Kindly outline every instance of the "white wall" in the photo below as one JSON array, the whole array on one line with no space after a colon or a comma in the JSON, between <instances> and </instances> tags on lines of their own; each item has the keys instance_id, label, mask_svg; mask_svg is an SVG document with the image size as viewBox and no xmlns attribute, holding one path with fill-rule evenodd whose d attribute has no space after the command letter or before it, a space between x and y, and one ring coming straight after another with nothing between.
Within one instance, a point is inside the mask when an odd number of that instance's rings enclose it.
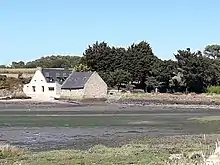
<instances>
[{"instance_id":1,"label":"white wall","mask_svg":"<svg viewBox=\"0 0 220 165\"><path fill-rule=\"evenodd\" d=\"M24 86L23 90L26 95L32 97L38 97L40 98L41 96L43 100L43 97L57 97L57 95L59 95L60 90L61 86L57 83L47 83L43 75L40 70L37 70L32 78L32 79L29 84L24 85ZM49 88L54 88L54 90L49 90ZM35 87L35 91L34 92L33 87ZM43 88L44 86L44 92L43 90L42 86Z\"/></svg>"}]
</instances>

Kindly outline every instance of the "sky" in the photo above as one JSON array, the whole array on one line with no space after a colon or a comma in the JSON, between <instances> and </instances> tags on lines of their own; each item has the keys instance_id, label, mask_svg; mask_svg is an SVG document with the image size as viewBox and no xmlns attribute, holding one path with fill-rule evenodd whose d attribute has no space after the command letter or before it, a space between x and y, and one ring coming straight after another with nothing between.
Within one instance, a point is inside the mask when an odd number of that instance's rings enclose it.
<instances>
[{"instance_id":1,"label":"sky","mask_svg":"<svg viewBox=\"0 0 220 165\"><path fill-rule=\"evenodd\" d=\"M180 49L184 49L189 47L193 50L203 50L206 45L211 44L220 44L220 12L219 8L220 4L219 0L130 0L42 0L0 0L0 64L8 64L12 62L21 60L26 61L34 60L43 56L55 54L61 54L82 55L86 48L97 41L104 41L113 46L120 46L127 47L133 43L137 43L143 40L149 42L155 55L162 59L174 59L173 54Z\"/></svg>"}]
</instances>

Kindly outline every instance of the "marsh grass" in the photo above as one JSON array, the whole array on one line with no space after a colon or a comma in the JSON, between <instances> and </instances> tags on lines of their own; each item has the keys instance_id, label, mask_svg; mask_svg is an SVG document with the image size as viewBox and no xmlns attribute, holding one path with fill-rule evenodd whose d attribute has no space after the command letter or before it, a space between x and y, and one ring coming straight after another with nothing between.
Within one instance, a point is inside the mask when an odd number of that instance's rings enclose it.
<instances>
[{"instance_id":1,"label":"marsh grass","mask_svg":"<svg viewBox=\"0 0 220 165\"><path fill-rule=\"evenodd\" d=\"M190 120L196 120L201 122L205 122L216 121L220 121L220 116L203 116L205 117L191 118L187 119Z\"/></svg>"},{"instance_id":2,"label":"marsh grass","mask_svg":"<svg viewBox=\"0 0 220 165\"><path fill-rule=\"evenodd\" d=\"M0 73L5 74L13 74L24 73L29 74L27 73L31 74L34 74L37 69L38 68L20 68L16 69L10 68L0 68Z\"/></svg>"},{"instance_id":3,"label":"marsh grass","mask_svg":"<svg viewBox=\"0 0 220 165\"><path fill-rule=\"evenodd\" d=\"M3 159L9 157L15 157L19 156L25 152L25 150L14 146L8 145L1 145L0 148L0 158Z\"/></svg>"},{"instance_id":4,"label":"marsh grass","mask_svg":"<svg viewBox=\"0 0 220 165\"><path fill-rule=\"evenodd\" d=\"M169 155L169 154L165 152L161 152L150 150L147 145L127 145L117 148L112 148L106 147L102 145L98 145L86 151L68 150L61 150L45 152L35 153L31 155L28 159L24 161L20 161L24 164L33 165L74 165L82 164L89 165L93 164L106 165L111 165L109 164L117 165L138 164L142 164L163 165ZM20 162L18 161L17 161L18 164Z\"/></svg>"},{"instance_id":5,"label":"marsh grass","mask_svg":"<svg viewBox=\"0 0 220 165\"><path fill-rule=\"evenodd\" d=\"M220 86L212 86L208 87L206 92L209 94L220 94Z\"/></svg>"},{"instance_id":6,"label":"marsh grass","mask_svg":"<svg viewBox=\"0 0 220 165\"><path fill-rule=\"evenodd\" d=\"M220 151L219 144L215 146L213 139L217 136L209 136L201 135L199 136L180 136L159 138L153 138L143 139L140 141L134 141L129 144L119 147L114 148L101 145L97 145L85 151L69 149L70 150L57 150L41 152L27 152L22 149L7 145L5 146L1 146L1 150L4 156L0 158L0 164L9 165L53 165L90 165L94 164L99 165L126 165L130 164L141 165L211 165L207 164L207 160L211 161L215 160L209 155L216 155Z\"/></svg>"},{"instance_id":7,"label":"marsh grass","mask_svg":"<svg viewBox=\"0 0 220 165\"><path fill-rule=\"evenodd\" d=\"M0 164L9 165L11 165L15 162L19 160L21 160L21 158L23 155L28 153L29 152L21 148L9 145L0 145Z\"/></svg>"}]
</instances>

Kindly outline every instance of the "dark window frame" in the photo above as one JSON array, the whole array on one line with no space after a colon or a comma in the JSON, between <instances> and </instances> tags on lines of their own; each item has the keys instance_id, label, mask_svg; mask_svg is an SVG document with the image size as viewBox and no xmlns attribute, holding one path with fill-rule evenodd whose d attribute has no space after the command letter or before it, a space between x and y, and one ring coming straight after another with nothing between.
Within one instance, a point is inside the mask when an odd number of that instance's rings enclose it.
<instances>
[{"instance_id":1,"label":"dark window frame","mask_svg":"<svg viewBox=\"0 0 220 165\"><path fill-rule=\"evenodd\" d=\"M36 92L36 86L32 86L33 93L34 92Z\"/></svg>"},{"instance_id":2,"label":"dark window frame","mask_svg":"<svg viewBox=\"0 0 220 165\"><path fill-rule=\"evenodd\" d=\"M49 92L50 91L54 91L56 89L53 87L48 87Z\"/></svg>"}]
</instances>

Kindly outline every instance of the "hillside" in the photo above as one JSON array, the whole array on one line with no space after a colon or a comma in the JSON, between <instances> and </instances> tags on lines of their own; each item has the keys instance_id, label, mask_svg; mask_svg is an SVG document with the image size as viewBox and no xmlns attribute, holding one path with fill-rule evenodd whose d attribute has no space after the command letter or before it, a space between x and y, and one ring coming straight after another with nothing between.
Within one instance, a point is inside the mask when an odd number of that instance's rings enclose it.
<instances>
[{"instance_id":1,"label":"hillside","mask_svg":"<svg viewBox=\"0 0 220 165\"><path fill-rule=\"evenodd\" d=\"M25 84L29 82L30 80L30 78L22 78L8 77L4 75L0 75L0 97L4 97L21 98L25 98L26 96L23 91L23 84Z\"/></svg>"},{"instance_id":2,"label":"hillside","mask_svg":"<svg viewBox=\"0 0 220 165\"><path fill-rule=\"evenodd\" d=\"M0 68L0 74L8 74L6 73L13 74L23 73L26 74L34 74L37 69L38 68L14 68L16 69L10 68Z\"/></svg>"}]
</instances>

